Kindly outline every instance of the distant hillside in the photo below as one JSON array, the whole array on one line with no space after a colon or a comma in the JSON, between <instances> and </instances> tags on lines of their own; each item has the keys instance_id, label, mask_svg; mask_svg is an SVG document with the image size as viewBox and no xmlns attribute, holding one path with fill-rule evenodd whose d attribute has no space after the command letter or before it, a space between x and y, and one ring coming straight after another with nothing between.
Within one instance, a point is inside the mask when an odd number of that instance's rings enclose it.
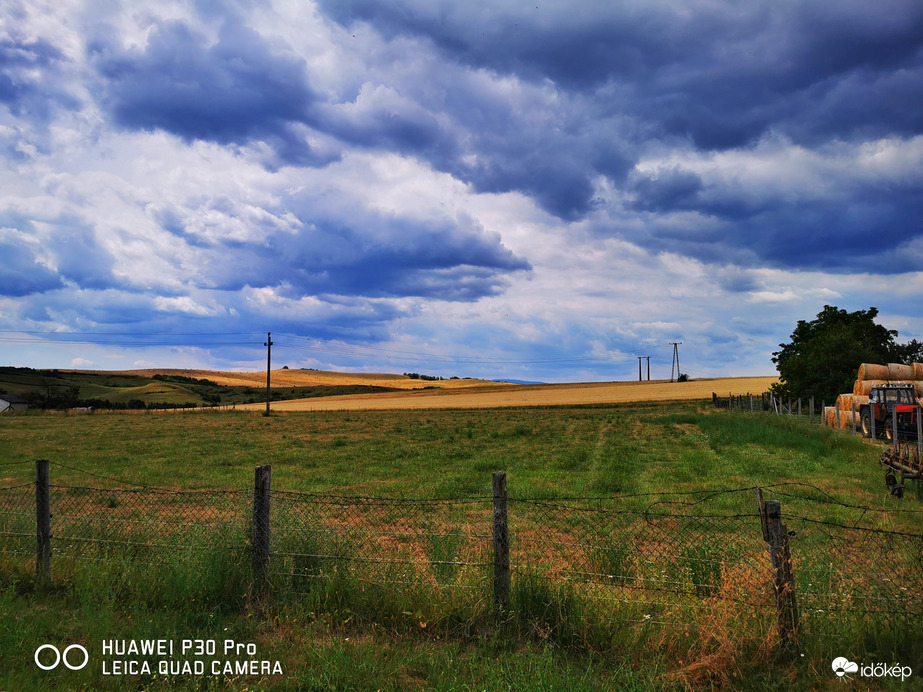
<instances>
[{"instance_id":1,"label":"distant hillside","mask_svg":"<svg viewBox=\"0 0 923 692\"><path fill-rule=\"evenodd\" d=\"M234 373L235 378L223 377L218 373L181 370L107 371L50 370L26 368L0 367L0 393L15 393L28 400L32 409L64 409L78 407L91 407L97 409L159 409L242 404L265 401L265 374ZM373 393L395 391L394 387L369 384L357 384L342 379L341 383L320 383L304 377L299 385L284 377L279 377L272 383L271 400L307 399L324 396Z\"/></svg>"},{"instance_id":2,"label":"distant hillside","mask_svg":"<svg viewBox=\"0 0 923 692\"><path fill-rule=\"evenodd\" d=\"M489 381L470 378L454 378L443 379L416 373L410 373L401 375L384 373L352 373L325 371L310 369L292 369L284 368L271 371L271 387L277 388L331 386L361 386L382 387L398 389L421 389L425 387L432 387L453 389L490 385ZM195 379L204 378L226 386L240 386L266 389L266 372L241 372L171 369L148 369L139 370L119 371L119 375L151 377L157 375Z\"/></svg>"}]
</instances>

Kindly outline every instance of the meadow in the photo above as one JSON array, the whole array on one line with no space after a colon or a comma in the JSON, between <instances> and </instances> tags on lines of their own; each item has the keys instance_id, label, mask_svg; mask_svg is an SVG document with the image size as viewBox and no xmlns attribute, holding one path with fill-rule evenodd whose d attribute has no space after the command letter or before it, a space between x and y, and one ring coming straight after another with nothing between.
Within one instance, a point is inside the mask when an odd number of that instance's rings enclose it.
<instances>
[{"instance_id":1,"label":"meadow","mask_svg":"<svg viewBox=\"0 0 923 692\"><path fill-rule=\"evenodd\" d=\"M279 412L203 411L192 413L40 413L0 417L0 481L5 488L33 481L35 458L52 459L53 485L121 489L148 486L178 490L230 490L251 493L255 465L272 464L272 491L358 497L455 500L490 497L492 472L507 471L510 498L540 502L584 498L638 498L736 489L743 492L719 496L709 508L754 513L753 487L794 483L793 492L884 511L875 515L878 527L918 533L918 515L894 510L918 507L919 499L912 494L899 505L886 494L877 459L881 450L847 433L813 425L805 419L715 410L701 401L617 405L458 410ZM144 689L235 689L326 689L693 689L714 687L776 689L782 684L808 689L838 681L816 647L797 660L779 658L769 618L751 619L746 609L702 596L701 605L683 606L682 619L650 627L635 609L618 632L598 626L593 606L552 583L522 581L515 590L513 615L500 622L460 590L394 589L337 578L257 604L247 596L244 555L208 549L187 565L181 557L161 563L123 558L56 564L55 582L44 592L35 588L34 569L3 552L0 634L0 689L137 689L138 679L100 676L97 670L42 672L30 664L36 645L47 640L93 644L103 639L217 637L256 642L264 656L285 662L284 677L143 678ZM857 630L838 640L855 655L888 652L919 657L909 631L876 640ZM848 506L824 504L822 517L832 522L850 522L857 514ZM605 555L610 562L626 559L620 548Z\"/></svg>"}]
</instances>

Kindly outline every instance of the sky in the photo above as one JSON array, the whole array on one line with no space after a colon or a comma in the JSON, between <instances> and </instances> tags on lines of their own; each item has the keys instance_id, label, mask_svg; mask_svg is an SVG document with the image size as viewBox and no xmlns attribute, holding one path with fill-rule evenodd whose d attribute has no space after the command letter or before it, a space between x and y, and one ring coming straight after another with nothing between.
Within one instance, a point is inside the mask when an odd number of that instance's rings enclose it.
<instances>
[{"instance_id":1,"label":"sky","mask_svg":"<svg viewBox=\"0 0 923 692\"><path fill-rule=\"evenodd\" d=\"M683 373L695 378L775 374L772 355L801 319L810 320L828 304L851 311L878 307L880 323L899 332L898 341L923 338L923 5L917 0L852 1L590 0L512 2L508 0L44 1L6 0L0 14L0 365L118 370L159 367L247 370L265 369L267 333L272 333L272 366L557 382L638 379L638 357L650 356L652 380L671 378L675 342Z\"/></svg>"}]
</instances>

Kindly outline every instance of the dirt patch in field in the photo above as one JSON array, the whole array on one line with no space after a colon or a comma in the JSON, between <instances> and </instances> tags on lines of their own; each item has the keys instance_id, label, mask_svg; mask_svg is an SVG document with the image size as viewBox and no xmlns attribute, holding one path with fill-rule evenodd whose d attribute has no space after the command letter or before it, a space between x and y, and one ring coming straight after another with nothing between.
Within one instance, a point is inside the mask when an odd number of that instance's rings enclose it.
<instances>
[{"instance_id":1,"label":"dirt patch in field","mask_svg":"<svg viewBox=\"0 0 923 692\"><path fill-rule=\"evenodd\" d=\"M672 401L710 399L713 392L723 396L765 392L771 384L777 381L777 377L745 377L695 380L683 383L662 381L547 384L537 385L491 384L484 383L476 387L459 387L451 389L431 389L419 391L352 395L274 402L272 408L279 411L470 408L481 408L622 403L636 401ZM265 404L237 405L238 409L260 410Z\"/></svg>"}]
</instances>

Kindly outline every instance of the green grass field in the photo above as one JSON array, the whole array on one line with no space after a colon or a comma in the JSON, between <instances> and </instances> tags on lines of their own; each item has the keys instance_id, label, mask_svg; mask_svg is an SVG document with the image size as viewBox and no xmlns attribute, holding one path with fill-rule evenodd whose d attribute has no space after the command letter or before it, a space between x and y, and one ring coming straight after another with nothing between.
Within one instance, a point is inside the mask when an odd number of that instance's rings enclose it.
<instances>
[{"instance_id":1,"label":"green grass field","mask_svg":"<svg viewBox=\"0 0 923 692\"><path fill-rule=\"evenodd\" d=\"M89 644L112 638L224 638L256 643L262 656L283 661L286 675L274 677L141 678L144 689L633 689L827 687L839 682L817 646L794 662L777 660L770 626L752 624L744 610L706 599L689 610L687 623L648 628L642 615L617 632L595 628L593 608L561 585L523 582L515 591L515 614L499 625L465 598L428 589L394 590L338 579L287 594L257 609L246 597L246 579L221 550L161 564L126 558L55 564L58 576L47 593L36 593L30 567L1 552L0 689L139 689L139 679L63 670L42 673L30 661L36 646L45 641ZM887 495L877 460L881 450L850 435L811 425L807 420L721 411L693 402L684 404L524 409L261 414L237 412L0 415L0 477L4 488L33 481L35 458L52 460L52 484L119 489L142 485L179 489L251 491L254 465L272 464L272 490L390 498L453 499L490 496L492 471L506 470L511 498L555 499L734 489L802 482L796 490L822 498L824 492L847 504L891 510L921 507L913 493L900 503ZM900 634L876 639L857 631L842 635L849 657L887 649L920 655ZM919 515L891 511L872 514L878 528L919 532ZM720 496L708 511L756 511L753 493ZM823 518L833 522L852 521L853 510L833 504L823 507ZM616 545L600 558L611 564L626 561L624 549ZM428 548L437 557L455 550L450 540ZM248 568L246 555L234 559Z\"/></svg>"}]
</instances>

